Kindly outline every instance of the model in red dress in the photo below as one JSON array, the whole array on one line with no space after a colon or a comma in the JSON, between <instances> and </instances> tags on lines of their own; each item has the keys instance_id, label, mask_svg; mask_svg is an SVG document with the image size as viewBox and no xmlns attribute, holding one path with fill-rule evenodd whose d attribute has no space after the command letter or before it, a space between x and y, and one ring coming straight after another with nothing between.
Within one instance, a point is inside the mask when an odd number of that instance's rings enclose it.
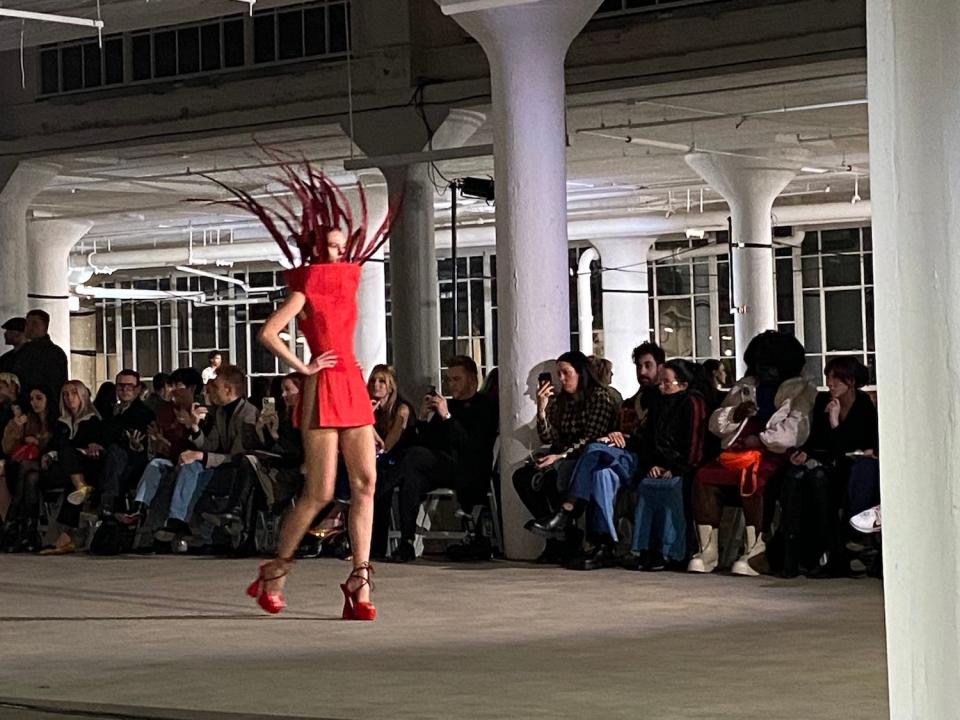
<instances>
[{"instance_id":1,"label":"model in red dress","mask_svg":"<svg viewBox=\"0 0 960 720\"><path fill-rule=\"evenodd\" d=\"M343 191L307 164L297 169L284 164L282 182L298 198L300 206L296 211L283 199L276 198L276 206L266 207L244 191L222 185L238 199L230 202L257 215L295 268L286 273L290 296L267 320L260 334L260 342L287 365L307 376L299 419L304 443L306 475L303 493L284 521L275 559L262 564L257 578L246 590L266 612L278 613L286 606L284 587L298 545L315 517L333 498L338 456L341 452L350 476L351 500L349 531L353 556L353 570L341 588L344 598L343 619L374 620L377 612L370 598L372 567L369 560L376 464L372 409L362 372L354 354L354 331L358 315L356 299L361 267L386 241L393 212L371 238L367 238L366 203L362 187L358 187L363 211L356 227ZM314 359L304 364L278 336L297 317ZM299 249L298 259L286 238L291 237Z\"/></svg>"}]
</instances>

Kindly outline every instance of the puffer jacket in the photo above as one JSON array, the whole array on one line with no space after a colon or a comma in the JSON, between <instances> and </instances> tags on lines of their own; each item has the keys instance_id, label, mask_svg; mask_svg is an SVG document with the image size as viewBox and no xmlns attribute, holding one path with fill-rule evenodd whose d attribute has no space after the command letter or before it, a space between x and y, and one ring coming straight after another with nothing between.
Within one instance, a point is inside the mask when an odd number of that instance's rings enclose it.
<instances>
[{"instance_id":1,"label":"puffer jacket","mask_svg":"<svg viewBox=\"0 0 960 720\"><path fill-rule=\"evenodd\" d=\"M793 378L782 383L775 396L776 409L759 437L765 448L776 453L783 453L803 445L809 437L811 429L811 417L817 394L816 388L803 378ZM710 416L709 431L721 438L721 448L728 449L736 442L750 418L739 423L733 420L734 411L745 398L744 388L751 388L746 391L756 398L756 379L746 376L738 382L727 395L722 405Z\"/></svg>"}]
</instances>

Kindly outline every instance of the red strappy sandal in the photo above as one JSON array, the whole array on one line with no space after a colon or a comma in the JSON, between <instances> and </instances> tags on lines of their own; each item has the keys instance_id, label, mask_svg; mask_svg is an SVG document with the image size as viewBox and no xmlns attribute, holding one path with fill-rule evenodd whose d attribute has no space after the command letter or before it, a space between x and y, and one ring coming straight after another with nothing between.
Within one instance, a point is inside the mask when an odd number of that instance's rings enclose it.
<instances>
[{"instance_id":1,"label":"red strappy sandal","mask_svg":"<svg viewBox=\"0 0 960 720\"><path fill-rule=\"evenodd\" d=\"M262 609L271 614L276 614L282 611L286 606L284 591L272 592L266 590L266 583L282 578L289 573L289 567L296 561L292 558L278 558L265 562L260 565L257 579L247 587L246 594L255 599ZM267 577L265 574L268 568L278 563L283 563L279 573Z\"/></svg>"},{"instance_id":2,"label":"red strappy sandal","mask_svg":"<svg viewBox=\"0 0 960 720\"><path fill-rule=\"evenodd\" d=\"M353 570L345 583L340 586L344 596L344 605L342 615L343 620L372 621L377 617L377 611L372 602L362 601L358 599L359 590L368 585L372 591L374 586L370 578L374 572L373 566L368 562L364 562ZM351 578L355 578L361 582L352 592L348 586ZM365 569L366 575L362 574Z\"/></svg>"}]
</instances>

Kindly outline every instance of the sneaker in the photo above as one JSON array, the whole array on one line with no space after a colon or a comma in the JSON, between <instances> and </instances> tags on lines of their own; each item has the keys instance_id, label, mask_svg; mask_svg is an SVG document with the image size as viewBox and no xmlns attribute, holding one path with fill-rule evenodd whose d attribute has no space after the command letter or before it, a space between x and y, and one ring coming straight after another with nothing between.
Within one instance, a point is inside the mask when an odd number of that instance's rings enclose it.
<instances>
[{"instance_id":1,"label":"sneaker","mask_svg":"<svg viewBox=\"0 0 960 720\"><path fill-rule=\"evenodd\" d=\"M179 537L188 537L192 535L189 525L182 520L171 518L167 520L164 526L157 531L154 536L156 540L162 543L170 542Z\"/></svg>"},{"instance_id":2,"label":"sneaker","mask_svg":"<svg viewBox=\"0 0 960 720\"><path fill-rule=\"evenodd\" d=\"M881 531L881 513L880 504L854 516L850 519L850 523L853 528L862 533L867 534L877 533Z\"/></svg>"},{"instance_id":3,"label":"sneaker","mask_svg":"<svg viewBox=\"0 0 960 720\"><path fill-rule=\"evenodd\" d=\"M93 491L92 485L84 485L67 495L67 502L73 505L82 506Z\"/></svg>"}]
</instances>

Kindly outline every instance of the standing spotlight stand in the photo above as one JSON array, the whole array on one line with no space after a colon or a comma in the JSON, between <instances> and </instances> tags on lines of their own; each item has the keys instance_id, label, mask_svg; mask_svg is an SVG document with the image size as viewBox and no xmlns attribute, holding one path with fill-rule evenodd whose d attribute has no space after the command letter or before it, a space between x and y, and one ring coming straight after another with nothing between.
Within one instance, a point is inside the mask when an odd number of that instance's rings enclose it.
<instances>
[{"instance_id":1,"label":"standing spotlight stand","mask_svg":"<svg viewBox=\"0 0 960 720\"><path fill-rule=\"evenodd\" d=\"M457 265L458 259L457 234L457 194L461 184L459 179L455 179L449 185L451 196L451 247L453 291L452 296L453 320L452 328L453 344L453 355L458 355L459 326L458 321L458 269Z\"/></svg>"}]
</instances>

